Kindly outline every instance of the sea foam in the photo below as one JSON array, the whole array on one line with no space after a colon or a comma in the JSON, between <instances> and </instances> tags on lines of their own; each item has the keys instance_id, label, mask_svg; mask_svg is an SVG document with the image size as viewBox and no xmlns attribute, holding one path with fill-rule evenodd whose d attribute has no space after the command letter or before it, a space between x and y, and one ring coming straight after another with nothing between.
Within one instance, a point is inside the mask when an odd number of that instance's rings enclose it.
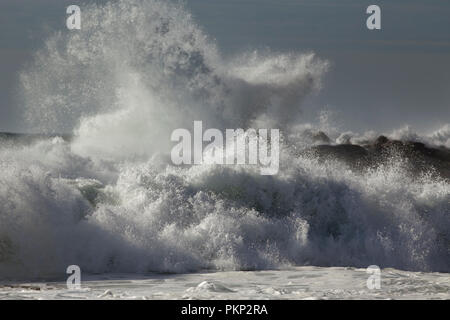
<instances>
[{"instance_id":1,"label":"sea foam","mask_svg":"<svg viewBox=\"0 0 450 320\"><path fill-rule=\"evenodd\" d=\"M366 267L370 265L420 271L450 271L450 183L436 177L411 175L402 159L394 157L391 162L358 173L339 161L320 161L312 155L298 155L298 150L311 144L311 130L319 126L301 123L299 108L305 97L319 89L328 64L313 54L250 52L225 61L215 45L195 23L189 13L180 5L159 1L122 0L83 9L82 32L60 32L52 36L21 75L24 113L34 131L73 133L73 139L49 138L26 145L0 145L0 277L39 277L64 274L68 265L78 264L83 272L191 272L206 269L233 270L256 270L301 265ZM174 128L187 128L195 120L202 120L208 128L281 128L283 133L279 174L261 177L257 165L225 165L173 166L169 160L170 134ZM428 136L431 142L448 144L448 127Z\"/></svg>"}]
</instances>

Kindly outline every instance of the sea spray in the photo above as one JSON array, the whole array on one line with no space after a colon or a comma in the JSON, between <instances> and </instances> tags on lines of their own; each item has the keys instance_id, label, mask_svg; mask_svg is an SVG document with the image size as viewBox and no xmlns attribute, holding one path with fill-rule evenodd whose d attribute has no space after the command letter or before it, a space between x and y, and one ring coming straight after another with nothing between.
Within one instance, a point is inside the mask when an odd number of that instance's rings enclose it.
<instances>
[{"instance_id":1,"label":"sea spray","mask_svg":"<svg viewBox=\"0 0 450 320\"><path fill-rule=\"evenodd\" d=\"M0 145L0 278L41 277L51 275L65 276L67 266L77 264L86 273L115 272L195 272L203 269L256 270L301 265L366 267L373 264L410 270L450 272L449 181L426 175L414 177L400 158L359 173L338 160L321 161L312 155L299 155L299 149L308 146L314 125L303 124L298 120L299 106L305 97L319 88L327 63L309 54L246 53L225 64L213 42L198 28L190 15L181 6L158 1L122 0L83 9L83 29L76 33L58 33L50 38L21 76L25 115L34 129L44 132L73 132L74 139L48 138L26 145ZM171 130L186 127L196 119L204 121L206 128L283 128L288 139L280 143L280 167L277 176L261 176L256 166L224 166L220 165L174 166L169 159ZM436 141L445 141L446 130L430 135Z\"/></svg>"}]
</instances>

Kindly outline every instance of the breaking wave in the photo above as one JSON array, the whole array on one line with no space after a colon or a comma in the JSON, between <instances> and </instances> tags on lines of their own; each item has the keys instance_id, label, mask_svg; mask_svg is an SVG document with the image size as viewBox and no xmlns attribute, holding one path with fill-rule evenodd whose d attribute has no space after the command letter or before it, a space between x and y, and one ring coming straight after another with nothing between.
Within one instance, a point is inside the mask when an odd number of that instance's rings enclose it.
<instances>
[{"instance_id":1,"label":"breaking wave","mask_svg":"<svg viewBox=\"0 0 450 320\"><path fill-rule=\"evenodd\" d=\"M214 44L196 24L182 5L158 1L123 0L83 8L83 23L81 32L60 32L52 36L21 75L25 117L34 131L49 133L72 132L72 139L45 138L26 144L0 142L0 277L39 277L64 274L67 265L76 264L85 272L191 272L203 269L248 270L286 267L290 265L353 266L365 267L372 265L422 271L450 271L450 185L448 180L425 174L412 175L403 158L393 156L392 161L360 172L339 161L321 161L312 154L299 154L298 150L313 145L318 132L325 124L301 124L299 108L304 98L321 88L321 78L328 64L313 54L250 52L225 61ZM276 176L260 176L258 167L208 165L181 167L171 165L167 155L171 148L170 135L175 128L191 128L194 120L202 120L208 128L283 128L284 139L281 148L280 171ZM375 135L346 133L321 143L361 143ZM426 143L449 146L449 126L423 138ZM392 137L402 139L407 132L393 132Z\"/></svg>"}]
</instances>

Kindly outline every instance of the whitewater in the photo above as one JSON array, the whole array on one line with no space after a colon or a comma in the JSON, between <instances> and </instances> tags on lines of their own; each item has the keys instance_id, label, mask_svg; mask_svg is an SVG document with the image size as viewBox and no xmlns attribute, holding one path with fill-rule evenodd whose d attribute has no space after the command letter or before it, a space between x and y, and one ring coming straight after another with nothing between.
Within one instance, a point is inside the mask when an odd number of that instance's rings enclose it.
<instances>
[{"instance_id":1,"label":"whitewater","mask_svg":"<svg viewBox=\"0 0 450 320\"><path fill-rule=\"evenodd\" d=\"M376 138L380 133L370 130L360 134L338 130L323 112L315 123L302 122L300 106L307 97L322 89L322 79L330 64L311 53L248 52L224 59L216 45L197 24L183 5L160 1L122 0L84 7L82 32L59 31L51 35L20 74L21 109L31 132L43 134L37 139L0 138L0 259L0 298L275 298L426 297L449 298L450 246L450 181L432 174L413 174L402 156L392 155L390 162L359 171L338 160L321 161L314 154L300 152L319 143L313 136L325 131L331 145L346 143L363 144ZM171 134L176 128L191 128L194 120L202 121L209 128L280 128L282 136L279 173L273 176L262 176L258 167L250 165L209 165L175 166L170 162ZM391 139L419 141L434 147L450 148L450 124L419 134L407 126L386 134ZM68 265L80 265L84 279L91 281L79 292L70 294L62 289ZM365 286L369 264L381 267L385 290L371 293Z\"/></svg>"}]
</instances>

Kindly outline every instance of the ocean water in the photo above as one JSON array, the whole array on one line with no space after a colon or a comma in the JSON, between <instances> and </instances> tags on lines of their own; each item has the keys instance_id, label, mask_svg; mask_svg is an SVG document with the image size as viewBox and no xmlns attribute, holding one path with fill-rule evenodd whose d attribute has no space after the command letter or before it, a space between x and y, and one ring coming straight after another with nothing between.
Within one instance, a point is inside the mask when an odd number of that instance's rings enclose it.
<instances>
[{"instance_id":1,"label":"ocean water","mask_svg":"<svg viewBox=\"0 0 450 320\"><path fill-rule=\"evenodd\" d=\"M391 299L405 300L428 299L449 299L450 279L446 273L434 273L410 272L393 269L383 269L381 276L381 285L379 289L368 289L366 284L368 276L365 269L334 267L318 267L304 266L280 270L201 272L185 274L149 274L143 275L116 273L97 275L89 275L82 277L82 286L78 289L67 289L65 282L40 282L0 285L0 299L38 299L111 300L191 300L202 299L239 300L244 299L273 300L284 299L305 300L376 299L380 300Z\"/></svg>"},{"instance_id":2,"label":"ocean water","mask_svg":"<svg viewBox=\"0 0 450 320\"><path fill-rule=\"evenodd\" d=\"M58 32L49 38L21 74L21 88L24 115L33 131L49 135L25 143L8 137L0 140L0 278L9 281L33 281L64 278L67 265L79 265L84 274L116 274L139 275L153 273L176 273L204 281L209 276L186 275L210 270L219 277L231 274L251 277L263 270L287 270L276 274L283 279L298 274L323 270L338 277L346 270L338 267L365 268L370 265L403 270L397 272L438 280L436 294L448 289L448 283L440 287L439 281L447 281L450 270L450 182L431 174L411 174L406 160L394 155L390 162L359 172L338 161L324 161L298 151L318 143L311 139L311 132L325 131L333 144L349 141L356 144L376 139L378 132L353 133L336 129L326 113L321 113L316 123L303 123L297 106L310 94L320 90L329 63L311 53L246 52L231 59L222 57L215 44L181 5L158 1L121 0L98 6L92 5L83 11L83 33ZM177 128L192 128L193 120L201 120L207 128L282 128L280 172L273 176L261 176L258 167L246 165L223 166L217 165L175 166L170 162L171 132ZM426 133L417 133L407 126L386 134L395 139L420 141L432 146L450 147L450 125ZM68 133L71 139L58 136L61 132Z\"/></svg>"}]
</instances>

